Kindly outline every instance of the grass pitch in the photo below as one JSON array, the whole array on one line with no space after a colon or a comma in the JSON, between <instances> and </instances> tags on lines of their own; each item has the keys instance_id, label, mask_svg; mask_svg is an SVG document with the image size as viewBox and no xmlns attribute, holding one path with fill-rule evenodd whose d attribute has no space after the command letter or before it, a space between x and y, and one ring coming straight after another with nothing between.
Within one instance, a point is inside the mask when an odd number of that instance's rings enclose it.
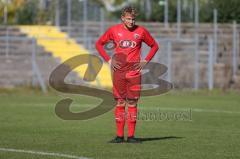
<instances>
[{"instance_id":1,"label":"grass pitch","mask_svg":"<svg viewBox=\"0 0 240 159\"><path fill-rule=\"evenodd\" d=\"M17 91L1 91L0 98L0 159L50 159L82 157L98 159L130 159L134 158L141 159L178 159L182 158L189 159L213 159L240 158L239 150L240 144L240 102L239 93L233 92L224 93L219 91L207 92L208 91L192 92L171 92L165 95L142 98L139 103L139 118L137 123L136 136L142 138L143 144L112 144L106 143L115 136L115 125L112 111L90 120L84 121L65 121L56 116L54 109L57 102L67 96L50 93L46 95L33 91L19 90ZM79 96L73 96L74 102L71 109L76 112L93 107L99 100L94 98ZM51 155L48 153L56 153ZM68 155L64 157L63 154Z\"/></svg>"}]
</instances>

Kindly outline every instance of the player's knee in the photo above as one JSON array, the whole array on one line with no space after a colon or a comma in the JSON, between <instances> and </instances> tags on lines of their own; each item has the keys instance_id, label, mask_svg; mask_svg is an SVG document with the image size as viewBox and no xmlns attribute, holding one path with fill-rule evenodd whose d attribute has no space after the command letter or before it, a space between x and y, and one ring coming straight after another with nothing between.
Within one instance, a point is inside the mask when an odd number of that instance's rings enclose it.
<instances>
[{"instance_id":1,"label":"player's knee","mask_svg":"<svg viewBox=\"0 0 240 159\"><path fill-rule=\"evenodd\" d=\"M129 107L130 106L136 106L137 104L137 100L135 99L128 99L127 103Z\"/></svg>"},{"instance_id":2,"label":"player's knee","mask_svg":"<svg viewBox=\"0 0 240 159\"><path fill-rule=\"evenodd\" d=\"M117 101L117 105L120 106L125 106L126 105L126 101L122 99L118 99Z\"/></svg>"}]
</instances>

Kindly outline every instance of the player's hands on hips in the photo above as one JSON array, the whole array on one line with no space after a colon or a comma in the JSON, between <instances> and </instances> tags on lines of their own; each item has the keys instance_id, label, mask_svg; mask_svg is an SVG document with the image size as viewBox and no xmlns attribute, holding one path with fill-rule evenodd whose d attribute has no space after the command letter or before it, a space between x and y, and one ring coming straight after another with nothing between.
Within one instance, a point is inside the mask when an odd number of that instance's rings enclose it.
<instances>
[{"instance_id":1,"label":"player's hands on hips","mask_svg":"<svg viewBox=\"0 0 240 159\"><path fill-rule=\"evenodd\" d=\"M112 69L115 71L118 69L120 69L120 67L119 62L118 62L115 60L110 59L108 62Z\"/></svg>"},{"instance_id":2,"label":"player's hands on hips","mask_svg":"<svg viewBox=\"0 0 240 159\"><path fill-rule=\"evenodd\" d=\"M141 71L147 63L147 61L145 60L140 61L139 63L137 63L134 65L135 69Z\"/></svg>"}]
</instances>

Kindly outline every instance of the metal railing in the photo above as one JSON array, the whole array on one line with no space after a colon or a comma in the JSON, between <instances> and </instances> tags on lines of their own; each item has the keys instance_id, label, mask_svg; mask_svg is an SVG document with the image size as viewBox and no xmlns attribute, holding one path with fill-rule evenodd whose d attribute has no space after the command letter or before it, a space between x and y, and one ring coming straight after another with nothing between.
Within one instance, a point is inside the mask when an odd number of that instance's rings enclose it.
<instances>
[{"instance_id":1,"label":"metal railing","mask_svg":"<svg viewBox=\"0 0 240 159\"><path fill-rule=\"evenodd\" d=\"M39 84L41 88L41 89L45 94L47 91L47 89L46 84L42 76L42 74L36 61L36 52L37 48L36 40L34 38L30 39L23 37L18 37L8 36L8 28L7 31L6 37L0 37L0 41L1 40L6 42L5 47L5 56L0 56L0 58L10 59L10 57L17 55L17 52L13 53L12 51L10 56L10 50L11 42L18 41L28 42L31 41L31 46L32 50L29 50L29 57L31 57L31 62L32 78L32 86L35 86L34 81L35 77L36 79L36 80ZM11 80L10 78L9 80Z\"/></svg>"}]
</instances>

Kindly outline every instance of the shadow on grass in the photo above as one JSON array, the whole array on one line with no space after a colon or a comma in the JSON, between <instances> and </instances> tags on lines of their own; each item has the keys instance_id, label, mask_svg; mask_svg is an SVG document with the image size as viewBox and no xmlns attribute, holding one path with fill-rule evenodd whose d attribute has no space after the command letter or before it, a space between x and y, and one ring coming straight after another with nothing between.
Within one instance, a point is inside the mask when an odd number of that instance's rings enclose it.
<instances>
[{"instance_id":1,"label":"shadow on grass","mask_svg":"<svg viewBox=\"0 0 240 159\"><path fill-rule=\"evenodd\" d=\"M143 138L136 138L139 140L143 142L150 141L163 140L176 139L181 139L185 137L168 136L165 137L157 137Z\"/></svg>"}]
</instances>

